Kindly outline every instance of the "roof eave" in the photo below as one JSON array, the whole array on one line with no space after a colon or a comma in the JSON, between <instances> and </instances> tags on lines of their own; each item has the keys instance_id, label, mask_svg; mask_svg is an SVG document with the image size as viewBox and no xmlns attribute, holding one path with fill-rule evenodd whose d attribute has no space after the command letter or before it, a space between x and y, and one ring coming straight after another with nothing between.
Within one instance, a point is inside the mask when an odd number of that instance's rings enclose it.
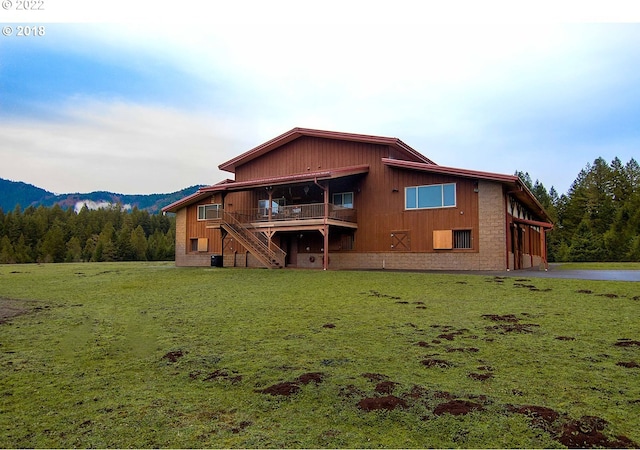
<instances>
[{"instance_id":1,"label":"roof eave","mask_svg":"<svg viewBox=\"0 0 640 450\"><path fill-rule=\"evenodd\" d=\"M529 202L532 209L545 222L551 222L549 217L544 208L537 199L520 178L514 175L510 175L463 169L405 161L382 158L383 164L398 168L421 171L468 178L485 180L497 182L510 186L512 190L510 193L513 194L520 192L524 194L524 198Z\"/></svg>"},{"instance_id":2,"label":"roof eave","mask_svg":"<svg viewBox=\"0 0 640 450\"><path fill-rule=\"evenodd\" d=\"M236 182L230 182L223 185L220 184L201 189L209 193L227 191L235 191L267 186L283 185L295 183L300 183L314 181L319 181L367 173L369 172L369 165L359 165L357 166L352 166L335 169L329 169L321 171L309 172L277 177L272 177Z\"/></svg>"}]
</instances>

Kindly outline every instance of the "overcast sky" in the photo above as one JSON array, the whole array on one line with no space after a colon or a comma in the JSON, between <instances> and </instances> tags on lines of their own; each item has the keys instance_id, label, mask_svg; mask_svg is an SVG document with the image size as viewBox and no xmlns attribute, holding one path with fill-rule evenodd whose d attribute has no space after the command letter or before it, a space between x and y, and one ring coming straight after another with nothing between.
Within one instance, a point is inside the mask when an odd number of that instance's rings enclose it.
<instances>
[{"instance_id":1,"label":"overcast sky","mask_svg":"<svg viewBox=\"0 0 640 450\"><path fill-rule=\"evenodd\" d=\"M632 2L605 1L607 11L588 2L342 1L192 1L188 2L97 0L87 12L88 2L43 0L43 11L17 11L18 0L4 1L0 10L0 34L0 177L30 183L57 193L105 190L131 194L175 191L196 184L212 184L232 176L216 166L296 126L398 138L440 165L509 174L519 169L564 194L584 165L601 156L609 162L616 156L625 162L640 155L640 14ZM27 25L31 36L17 36Z\"/></svg>"}]
</instances>

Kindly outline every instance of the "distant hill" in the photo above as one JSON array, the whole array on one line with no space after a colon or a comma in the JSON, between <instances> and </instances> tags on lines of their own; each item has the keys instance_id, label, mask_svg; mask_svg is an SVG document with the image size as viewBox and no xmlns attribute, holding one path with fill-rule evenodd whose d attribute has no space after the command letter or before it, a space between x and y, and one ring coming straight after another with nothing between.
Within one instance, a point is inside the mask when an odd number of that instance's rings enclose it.
<instances>
[{"instance_id":1,"label":"distant hill","mask_svg":"<svg viewBox=\"0 0 640 450\"><path fill-rule=\"evenodd\" d=\"M43 189L27 183L12 181L0 178L0 208L6 212L13 211L18 204L22 209L32 206L37 207L41 205L48 207L58 204L64 209L72 208L79 211L85 203L91 210L115 204L120 204L125 208L131 208L136 207L141 210L145 210L151 213L158 213L163 207L197 191L202 185L192 186L173 193L157 194L121 194L103 191L99 191L88 193L55 194Z\"/></svg>"}]
</instances>

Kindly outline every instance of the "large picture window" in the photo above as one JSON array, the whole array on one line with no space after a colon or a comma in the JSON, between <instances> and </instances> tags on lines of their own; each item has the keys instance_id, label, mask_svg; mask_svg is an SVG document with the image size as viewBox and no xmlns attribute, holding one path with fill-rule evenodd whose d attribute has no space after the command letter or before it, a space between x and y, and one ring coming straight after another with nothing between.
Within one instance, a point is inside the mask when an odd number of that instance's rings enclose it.
<instances>
[{"instance_id":1,"label":"large picture window","mask_svg":"<svg viewBox=\"0 0 640 450\"><path fill-rule=\"evenodd\" d=\"M440 184L422 186L408 187L405 188L405 209L420 209L435 208L452 207L456 206L456 183Z\"/></svg>"},{"instance_id":2,"label":"large picture window","mask_svg":"<svg viewBox=\"0 0 640 450\"><path fill-rule=\"evenodd\" d=\"M219 219L222 208L222 204L209 204L205 205L198 205L198 221L208 220Z\"/></svg>"}]
</instances>

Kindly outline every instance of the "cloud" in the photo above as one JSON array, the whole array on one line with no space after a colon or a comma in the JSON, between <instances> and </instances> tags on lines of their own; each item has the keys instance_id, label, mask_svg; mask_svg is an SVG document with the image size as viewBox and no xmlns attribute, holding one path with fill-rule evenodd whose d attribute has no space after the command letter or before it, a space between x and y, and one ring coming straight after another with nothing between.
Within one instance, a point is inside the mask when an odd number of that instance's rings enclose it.
<instances>
[{"instance_id":1,"label":"cloud","mask_svg":"<svg viewBox=\"0 0 640 450\"><path fill-rule=\"evenodd\" d=\"M232 136L238 132L238 126L229 119L190 113L166 107L142 105L123 102L103 102L92 100L78 100L66 106L56 121L22 119L0 123L0 158L3 162L1 176L42 185L38 180L47 180L44 188L58 192L87 192L97 190L105 190L123 193L143 193L168 192L199 183L205 184L222 177L217 168L218 164L236 155L240 150Z\"/></svg>"},{"instance_id":2,"label":"cloud","mask_svg":"<svg viewBox=\"0 0 640 450\"><path fill-rule=\"evenodd\" d=\"M328 6L301 24L298 9L285 9L272 21L242 21L241 7L229 6L206 27L189 22L62 25L38 50L54 62L72 64L64 71L49 63L49 73L44 67L22 66L41 77L29 79L45 87L31 96L15 95L16 104L28 105L18 114L6 115L0 123L0 176L29 181L55 191L117 190L128 193L165 192L198 183L213 183L232 175L218 172L217 165L296 126L398 137L440 164L506 173L521 169L564 192L582 166L597 157L630 159L631 148L637 149L638 133L633 121L640 111L640 95L634 75L640 70L640 26L543 23L450 22L440 24L414 14L405 22L384 19L382 3L355 23L347 20L349 13L334 20ZM4 60L4 67L19 57L17 51ZM11 80L19 80L19 72L12 72ZM50 86L55 96L42 94Z\"/></svg>"}]
</instances>

